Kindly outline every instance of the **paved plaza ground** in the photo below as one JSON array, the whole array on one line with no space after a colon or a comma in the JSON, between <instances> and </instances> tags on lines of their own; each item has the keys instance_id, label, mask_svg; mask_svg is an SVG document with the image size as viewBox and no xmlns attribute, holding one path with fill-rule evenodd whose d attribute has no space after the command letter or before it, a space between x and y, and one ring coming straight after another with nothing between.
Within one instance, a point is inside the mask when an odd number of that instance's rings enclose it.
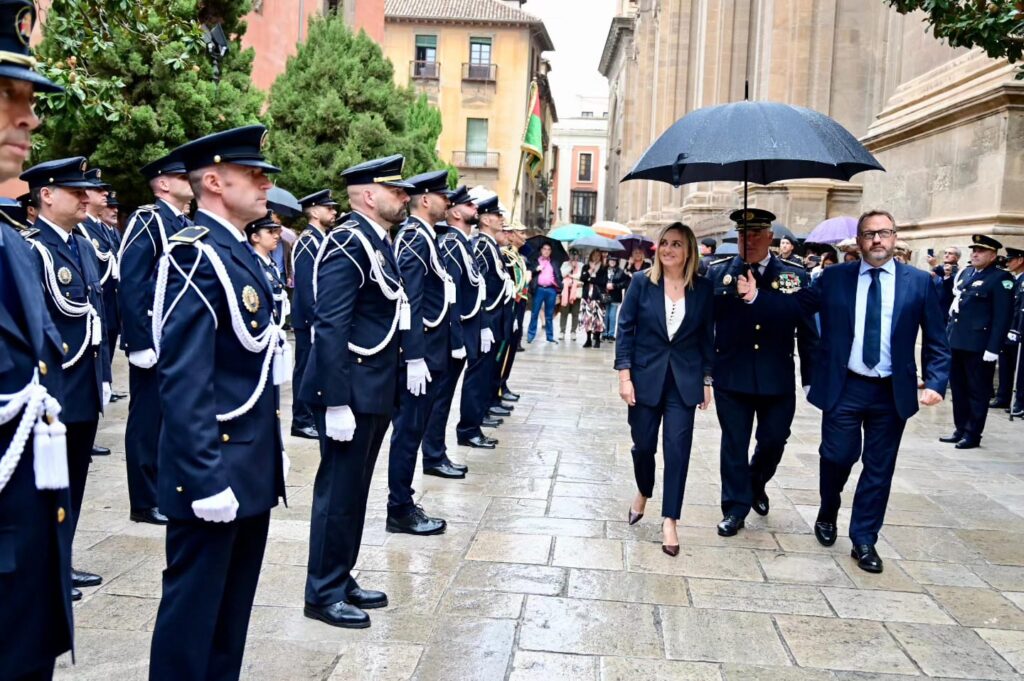
<instances>
[{"instance_id":1,"label":"paved plaza ground","mask_svg":"<svg viewBox=\"0 0 1024 681\"><path fill-rule=\"evenodd\" d=\"M424 509L449 521L447 535L423 538L385 533L387 444L377 467L360 561L360 585L387 591L392 606L371 612L370 630L342 631L302 617L312 483L319 457L316 442L290 438L289 508L275 508L246 650L242 678L284 680L326 679L571 681L900 679L915 677L1013 679L1024 673L1024 422L1009 423L1003 411L992 412L982 448L961 452L935 440L952 429L949 402L914 417L907 427L879 552L886 561L884 575L862 573L849 556L847 494L837 545L823 549L811 533L817 507L819 413L801 397L783 464L768 490L773 510L765 519L753 514L737 537L719 538L718 424L713 411L698 414L677 559L660 552L659 497L648 503L648 515L635 527L625 522L634 488L625 405L618 399L612 345L596 350L537 342L518 358L512 385L523 397L497 434L502 443L495 452L456 447L451 419L450 456L472 469L464 481L417 477L414 485ZM98 441L115 452L93 464L75 547L75 567L104 575L105 583L76 604L77 664L59 660L57 678L126 681L145 678L163 562L163 528L129 522L124 459L125 399L101 422ZM115 366L115 388L127 388L127 366L122 355Z\"/></svg>"}]
</instances>

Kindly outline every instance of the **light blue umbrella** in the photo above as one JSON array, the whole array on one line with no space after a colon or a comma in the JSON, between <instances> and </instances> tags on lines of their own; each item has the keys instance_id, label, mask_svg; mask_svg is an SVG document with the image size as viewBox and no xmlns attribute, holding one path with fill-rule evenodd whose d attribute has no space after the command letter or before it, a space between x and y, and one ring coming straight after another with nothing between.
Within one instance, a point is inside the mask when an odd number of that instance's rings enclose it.
<instances>
[{"instance_id":1,"label":"light blue umbrella","mask_svg":"<svg viewBox=\"0 0 1024 681\"><path fill-rule=\"evenodd\" d=\"M590 227L584 225L574 224L567 224L556 228L546 235L550 238L558 241L571 242L586 237L596 236L596 232Z\"/></svg>"},{"instance_id":2,"label":"light blue umbrella","mask_svg":"<svg viewBox=\"0 0 1024 681\"><path fill-rule=\"evenodd\" d=\"M572 242L571 247L579 249L594 249L603 251L616 252L624 250L622 244L618 241L597 235L592 236L587 236L576 240Z\"/></svg>"}]
</instances>

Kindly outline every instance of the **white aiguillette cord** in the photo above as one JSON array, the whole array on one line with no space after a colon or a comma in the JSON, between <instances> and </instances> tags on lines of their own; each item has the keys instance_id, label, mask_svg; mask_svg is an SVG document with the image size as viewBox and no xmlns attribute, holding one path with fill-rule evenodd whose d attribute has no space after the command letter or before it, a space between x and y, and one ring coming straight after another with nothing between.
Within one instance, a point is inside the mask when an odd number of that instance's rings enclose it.
<instances>
[{"instance_id":1,"label":"white aiguillette cord","mask_svg":"<svg viewBox=\"0 0 1024 681\"><path fill-rule=\"evenodd\" d=\"M52 255L47 247L38 242L33 240L32 244L40 254L43 262L44 270L44 285L54 304L62 315L72 318L87 316L85 333L82 344L73 356L67 361L62 363L62 369L68 369L75 365L82 357L89 346L100 346L102 341L102 334L100 316L90 302L79 303L67 299L62 295L54 271L54 263Z\"/></svg>"},{"instance_id":2,"label":"white aiguillette cord","mask_svg":"<svg viewBox=\"0 0 1024 681\"><path fill-rule=\"evenodd\" d=\"M61 406L38 381L38 370L34 370L31 382L15 394L0 394L0 426L9 423L21 412L21 417L10 444L0 459L0 494L2 492L20 461L30 433L34 435L33 442L34 471L36 488L42 490L67 488L69 484L66 441L66 427L58 418Z\"/></svg>"}]
</instances>

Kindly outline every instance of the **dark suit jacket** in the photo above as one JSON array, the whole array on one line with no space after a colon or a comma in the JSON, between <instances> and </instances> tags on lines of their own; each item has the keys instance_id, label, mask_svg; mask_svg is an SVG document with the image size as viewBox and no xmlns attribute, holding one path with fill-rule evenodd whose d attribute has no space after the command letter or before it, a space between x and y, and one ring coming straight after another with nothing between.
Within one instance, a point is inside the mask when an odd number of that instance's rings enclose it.
<instances>
[{"instance_id":1,"label":"dark suit jacket","mask_svg":"<svg viewBox=\"0 0 1024 681\"><path fill-rule=\"evenodd\" d=\"M477 267L483 278L486 288L486 296L481 305L481 326L491 329L496 344L505 338L509 325L505 315L504 294L504 265L495 238L480 232L473 242L473 251Z\"/></svg>"},{"instance_id":2,"label":"dark suit jacket","mask_svg":"<svg viewBox=\"0 0 1024 681\"><path fill-rule=\"evenodd\" d=\"M73 628L70 597L71 507L69 490L38 490L35 485L33 443L30 435L18 464L0 495L0 632L0 675L16 678L39 669L72 646ZM0 286L5 292L0 304L0 393L9 394L22 390L44 362L48 370L39 379L53 397L65 404L62 393L62 340L47 311L39 284L41 277L36 256L20 235L6 224L0 222ZM7 451L22 414L0 427L0 454Z\"/></svg>"},{"instance_id":3,"label":"dark suit jacket","mask_svg":"<svg viewBox=\"0 0 1024 681\"><path fill-rule=\"evenodd\" d=\"M978 353L989 352L998 353L1004 342L1012 319L1013 293L1014 283L1010 274L991 265L979 272L968 266L958 283L961 291L958 312L951 313L947 329L949 344L952 349Z\"/></svg>"},{"instance_id":4,"label":"dark suit jacket","mask_svg":"<svg viewBox=\"0 0 1024 681\"><path fill-rule=\"evenodd\" d=\"M445 369L448 365L451 350L450 339L450 307L446 299L444 279L435 271L433 263L435 259L444 268L433 226L422 223L418 218L410 217L403 226L395 243L395 252L405 291L409 300L411 315L411 329L402 333L401 339L403 359L407 362L417 359L425 359L429 370L435 372Z\"/></svg>"},{"instance_id":5,"label":"dark suit jacket","mask_svg":"<svg viewBox=\"0 0 1024 681\"><path fill-rule=\"evenodd\" d=\"M446 269L455 282L457 290L457 299L455 310L451 315L451 345L452 349L465 348L469 360L477 359L479 353L483 303L477 304L478 296L478 288L470 280L480 275L473 254L472 242L458 229L453 227L446 227L440 238L439 244Z\"/></svg>"},{"instance_id":6,"label":"dark suit jacket","mask_svg":"<svg viewBox=\"0 0 1024 681\"><path fill-rule=\"evenodd\" d=\"M313 289L313 269L316 256L324 237L316 227L308 226L300 235L292 250L292 261L294 284L291 312L291 323L295 329L308 329L312 326L314 314Z\"/></svg>"},{"instance_id":7,"label":"dark suit jacket","mask_svg":"<svg viewBox=\"0 0 1024 681\"><path fill-rule=\"evenodd\" d=\"M270 371L257 400L247 413L221 423L216 416L235 410L248 400L259 383L265 354L250 352L239 343L232 325L226 293L209 259L192 244L172 245L169 256L187 274L200 259L189 285L175 267L169 267L158 369L163 420L158 451L159 466L158 497L161 512L177 520L195 520L190 502L217 494L230 486L239 503L239 519L269 511L285 493L284 487L278 389ZM215 250L225 266L244 326L252 334L258 334L270 324L274 303L268 282L247 245L202 211L196 213L195 224L210 231L201 241ZM187 289L168 315L167 308L187 285Z\"/></svg>"},{"instance_id":8,"label":"dark suit jacket","mask_svg":"<svg viewBox=\"0 0 1024 681\"><path fill-rule=\"evenodd\" d=\"M943 328L944 320L939 304L939 295L928 272L896 262L895 294L890 343L893 395L898 415L905 421L918 411L916 345L919 330L923 333L921 356L925 386L941 394L945 393L949 377L950 351ZM811 287L789 296L772 291L760 291L753 305L769 304L771 298L782 298L789 305L801 305L805 310L820 313L821 340L813 375L814 379L808 398L811 403L825 411L833 408L841 396L846 380L855 327L857 283L860 267L860 261L827 267Z\"/></svg>"},{"instance_id":9,"label":"dark suit jacket","mask_svg":"<svg viewBox=\"0 0 1024 681\"><path fill-rule=\"evenodd\" d=\"M684 404L694 407L703 401L703 379L712 373L714 345L713 286L704 278L696 278L692 288L686 292L686 309L684 319L674 338L669 338L665 313L664 281L654 285L645 273L634 274L619 311L614 369L629 369L638 405L656 406L660 403L666 381L670 370Z\"/></svg>"}]
</instances>

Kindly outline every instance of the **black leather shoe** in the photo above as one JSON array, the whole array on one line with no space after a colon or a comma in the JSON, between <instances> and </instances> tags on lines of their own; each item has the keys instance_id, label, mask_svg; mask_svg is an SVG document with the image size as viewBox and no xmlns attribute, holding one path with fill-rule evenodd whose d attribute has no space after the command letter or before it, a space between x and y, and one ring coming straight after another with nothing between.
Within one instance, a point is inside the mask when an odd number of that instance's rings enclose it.
<instances>
[{"instance_id":1,"label":"black leather shoe","mask_svg":"<svg viewBox=\"0 0 1024 681\"><path fill-rule=\"evenodd\" d=\"M127 394L123 393L117 393L111 392L110 402L113 403L119 401L127 397Z\"/></svg>"},{"instance_id":2,"label":"black leather shoe","mask_svg":"<svg viewBox=\"0 0 1024 681\"><path fill-rule=\"evenodd\" d=\"M489 408L488 413L490 416L497 417L506 417L511 415L512 411L501 406L493 406Z\"/></svg>"},{"instance_id":3,"label":"black leather shoe","mask_svg":"<svg viewBox=\"0 0 1024 681\"><path fill-rule=\"evenodd\" d=\"M103 580L101 576L91 573L76 570L72 568L71 573L71 582L73 587L81 588L84 587L95 587L101 585Z\"/></svg>"},{"instance_id":4,"label":"black leather shoe","mask_svg":"<svg viewBox=\"0 0 1024 681\"><path fill-rule=\"evenodd\" d=\"M295 437L317 440L319 439L318 432L314 426L298 427L292 426L290 430L290 434Z\"/></svg>"},{"instance_id":5,"label":"black leather shoe","mask_svg":"<svg viewBox=\"0 0 1024 681\"><path fill-rule=\"evenodd\" d=\"M962 439L962 435L954 432L954 433L948 436L945 436L938 438L940 442L947 443L957 443Z\"/></svg>"},{"instance_id":6,"label":"black leather shoe","mask_svg":"<svg viewBox=\"0 0 1024 681\"><path fill-rule=\"evenodd\" d=\"M481 421L481 426L486 427L491 427L491 428L500 426L503 422L503 419L499 418L490 417L486 417Z\"/></svg>"},{"instance_id":7,"label":"black leather shoe","mask_svg":"<svg viewBox=\"0 0 1024 681\"><path fill-rule=\"evenodd\" d=\"M467 473L463 470L458 470L446 463L444 463L438 466L427 468L423 470L424 475L429 475L443 478L454 479L464 479Z\"/></svg>"},{"instance_id":8,"label":"black leather shoe","mask_svg":"<svg viewBox=\"0 0 1024 681\"><path fill-rule=\"evenodd\" d=\"M517 348L517 352L524 352L526 351L522 344L520 344Z\"/></svg>"},{"instance_id":9,"label":"black leather shoe","mask_svg":"<svg viewBox=\"0 0 1024 681\"><path fill-rule=\"evenodd\" d=\"M357 586L348 592L348 603L364 610L388 607L388 598L384 592L372 590L366 590Z\"/></svg>"},{"instance_id":10,"label":"black leather shoe","mask_svg":"<svg viewBox=\"0 0 1024 681\"><path fill-rule=\"evenodd\" d=\"M493 438L488 436L484 434L482 437L484 441L491 444L496 445L500 442L497 438Z\"/></svg>"},{"instance_id":11,"label":"black leather shoe","mask_svg":"<svg viewBox=\"0 0 1024 681\"><path fill-rule=\"evenodd\" d=\"M515 406L513 404L509 403L502 402L500 406L505 409L509 410L510 412L515 410Z\"/></svg>"},{"instance_id":12,"label":"black leather shoe","mask_svg":"<svg viewBox=\"0 0 1024 681\"><path fill-rule=\"evenodd\" d=\"M1009 407L1009 401L1004 401L994 398L988 403L988 407L993 409L998 408L1004 409Z\"/></svg>"},{"instance_id":13,"label":"black leather shoe","mask_svg":"<svg viewBox=\"0 0 1024 681\"><path fill-rule=\"evenodd\" d=\"M816 521L814 527L814 533L816 538L820 544L827 547L835 544L837 537L837 526L835 522Z\"/></svg>"},{"instance_id":14,"label":"black leather shoe","mask_svg":"<svg viewBox=\"0 0 1024 681\"><path fill-rule=\"evenodd\" d=\"M418 505L410 514L404 517L396 517L388 515L386 522L386 531L390 533L403 533L421 536L426 536L442 534L446 531L446 521L442 519L429 517Z\"/></svg>"},{"instance_id":15,"label":"black leather shoe","mask_svg":"<svg viewBox=\"0 0 1024 681\"><path fill-rule=\"evenodd\" d=\"M763 491L755 494L751 507L758 515L765 516L769 513L770 507L770 502L767 494Z\"/></svg>"},{"instance_id":16,"label":"black leather shoe","mask_svg":"<svg viewBox=\"0 0 1024 681\"><path fill-rule=\"evenodd\" d=\"M729 537L736 535L739 529L743 528L745 525L745 521L737 516L727 515L723 519L717 526L718 536Z\"/></svg>"},{"instance_id":17,"label":"black leather shoe","mask_svg":"<svg viewBox=\"0 0 1024 681\"><path fill-rule=\"evenodd\" d=\"M502 396L502 400L510 402L518 402L520 399L520 395L511 391L505 390Z\"/></svg>"},{"instance_id":18,"label":"black leather shoe","mask_svg":"<svg viewBox=\"0 0 1024 681\"><path fill-rule=\"evenodd\" d=\"M980 446L980 441L971 439L965 437L959 441L954 445L956 449L971 449L976 448Z\"/></svg>"},{"instance_id":19,"label":"black leather shoe","mask_svg":"<svg viewBox=\"0 0 1024 681\"><path fill-rule=\"evenodd\" d=\"M319 620L332 626L343 628L361 629L370 627L370 617L358 607L343 601L325 606L317 606L306 603L304 607L304 615L309 618Z\"/></svg>"},{"instance_id":20,"label":"black leather shoe","mask_svg":"<svg viewBox=\"0 0 1024 681\"><path fill-rule=\"evenodd\" d=\"M1024 417L1024 408L1020 408L1018 409L1013 409L1009 414L1014 418L1020 418Z\"/></svg>"},{"instance_id":21,"label":"black leather shoe","mask_svg":"<svg viewBox=\"0 0 1024 681\"><path fill-rule=\"evenodd\" d=\"M82 592L76 588L71 588L71 598L72 602L81 600L83 596Z\"/></svg>"},{"instance_id":22,"label":"black leather shoe","mask_svg":"<svg viewBox=\"0 0 1024 681\"><path fill-rule=\"evenodd\" d=\"M851 551L851 557L857 559L857 563L859 568L867 572L874 573L881 573L883 570L883 563L873 545L861 545L854 547Z\"/></svg>"},{"instance_id":23,"label":"black leather shoe","mask_svg":"<svg viewBox=\"0 0 1024 681\"><path fill-rule=\"evenodd\" d=\"M134 510L130 511L130 520L134 522L154 524L157 525L164 525L168 524L168 518L160 512L158 508Z\"/></svg>"},{"instance_id":24,"label":"black leather shoe","mask_svg":"<svg viewBox=\"0 0 1024 681\"><path fill-rule=\"evenodd\" d=\"M455 470L460 471L464 473L468 472L469 469L467 465L456 463L446 459L445 462L446 464Z\"/></svg>"},{"instance_id":25,"label":"black leather shoe","mask_svg":"<svg viewBox=\"0 0 1024 681\"><path fill-rule=\"evenodd\" d=\"M458 439L458 445L462 446L466 446L474 448L495 449L497 443L490 439L486 439L481 436L477 436L467 439Z\"/></svg>"},{"instance_id":26,"label":"black leather shoe","mask_svg":"<svg viewBox=\"0 0 1024 681\"><path fill-rule=\"evenodd\" d=\"M109 448L97 446L93 446L92 451L92 456L108 456L111 454L111 450Z\"/></svg>"}]
</instances>

